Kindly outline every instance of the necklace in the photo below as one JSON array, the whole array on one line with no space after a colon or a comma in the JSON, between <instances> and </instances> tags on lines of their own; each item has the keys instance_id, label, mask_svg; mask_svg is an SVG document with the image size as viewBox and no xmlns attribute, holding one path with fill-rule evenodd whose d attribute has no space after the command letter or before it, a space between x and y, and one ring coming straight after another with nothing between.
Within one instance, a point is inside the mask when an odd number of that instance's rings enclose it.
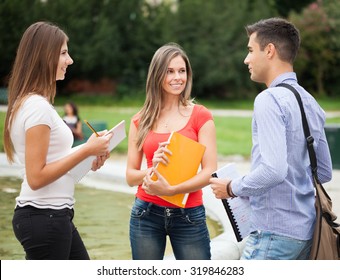
<instances>
[{"instance_id":1,"label":"necklace","mask_svg":"<svg viewBox=\"0 0 340 280\"><path fill-rule=\"evenodd\" d=\"M171 119L174 119L173 115L170 115L166 121L165 120L164 127L167 128L169 127L169 122L170 124Z\"/></svg>"},{"instance_id":2,"label":"necklace","mask_svg":"<svg viewBox=\"0 0 340 280\"><path fill-rule=\"evenodd\" d=\"M181 112L179 112L179 108L178 106L177 111L175 115L171 114L164 123L164 127L167 129L169 128L169 124L172 118L173 120L175 118L179 115L177 114Z\"/></svg>"},{"instance_id":3,"label":"necklace","mask_svg":"<svg viewBox=\"0 0 340 280\"><path fill-rule=\"evenodd\" d=\"M176 116L172 115L170 115L164 123L163 126L167 129L169 129L169 126L170 120L174 118L174 117L176 118L179 114L182 118L183 117L187 118L188 116L182 114L181 109L180 111L180 107L177 108Z\"/></svg>"},{"instance_id":4,"label":"necklace","mask_svg":"<svg viewBox=\"0 0 340 280\"><path fill-rule=\"evenodd\" d=\"M164 123L164 126L167 130L168 128L168 124L171 118L170 116L167 121Z\"/></svg>"}]
</instances>

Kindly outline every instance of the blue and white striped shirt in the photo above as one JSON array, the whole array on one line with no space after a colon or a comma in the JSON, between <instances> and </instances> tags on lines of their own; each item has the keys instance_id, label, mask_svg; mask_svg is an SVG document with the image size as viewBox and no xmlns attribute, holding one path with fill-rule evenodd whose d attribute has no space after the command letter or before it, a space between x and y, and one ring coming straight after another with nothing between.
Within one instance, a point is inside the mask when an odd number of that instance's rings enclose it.
<instances>
[{"instance_id":1,"label":"blue and white striped shirt","mask_svg":"<svg viewBox=\"0 0 340 280\"><path fill-rule=\"evenodd\" d=\"M305 140L299 106L293 93L288 89L275 86L283 82L294 86L300 94L310 128L311 133L314 138L314 148L316 152L318 167L318 176L322 184L331 181L332 167L330 154L324 130L325 114L314 98L298 84L295 72L279 75L272 83L269 88L261 92L255 99L252 126L253 145L252 150L252 166L249 174L232 182L232 190L235 195L249 197L251 205L251 231L265 231L301 240L308 240L312 238L315 218L315 205L314 188L312 182L310 163Z\"/></svg>"}]
</instances>

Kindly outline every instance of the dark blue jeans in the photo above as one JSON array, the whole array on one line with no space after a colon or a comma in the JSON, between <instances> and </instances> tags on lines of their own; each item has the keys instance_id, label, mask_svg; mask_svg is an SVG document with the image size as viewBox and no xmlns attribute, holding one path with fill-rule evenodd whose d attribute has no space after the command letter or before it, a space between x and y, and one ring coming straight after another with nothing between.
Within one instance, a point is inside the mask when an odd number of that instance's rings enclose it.
<instances>
[{"instance_id":1,"label":"dark blue jeans","mask_svg":"<svg viewBox=\"0 0 340 280\"><path fill-rule=\"evenodd\" d=\"M33 260L88 260L89 256L82 240L78 232L73 223L74 210L68 209L57 210L49 209L40 209L30 206L26 206L21 208L17 207L15 210L12 222L14 232L16 237L23 247L26 253L26 259Z\"/></svg>"},{"instance_id":2,"label":"dark blue jeans","mask_svg":"<svg viewBox=\"0 0 340 280\"><path fill-rule=\"evenodd\" d=\"M130 228L130 241L132 252L132 258L135 260L158 260L163 259L166 245L166 236L169 236L173 251L176 259L181 260L208 260L211 258L210 247L210 238L206 223L206 218L204 206L183 209L181 208L169 208L156 205L152 203L146 202L137 198L131 211Z\"/></svg>"}]
</instances>

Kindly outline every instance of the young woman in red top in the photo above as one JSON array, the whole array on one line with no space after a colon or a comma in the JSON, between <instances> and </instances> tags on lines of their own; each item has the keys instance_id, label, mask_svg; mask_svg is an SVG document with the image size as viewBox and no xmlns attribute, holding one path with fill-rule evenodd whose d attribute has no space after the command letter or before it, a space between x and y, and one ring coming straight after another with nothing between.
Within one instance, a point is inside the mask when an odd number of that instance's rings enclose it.
<instances>
[{"instance_id":1,"label":"young woman in red top","mask_svg":"<svg viewBox=\"0 0 340 280\"><path fill-rule=\"evenodd\" d=\"M211 113L204 106L194 104L191 98L192 80L192 71L188 57L179 45L171 43L163 46L156 51L149 67L146 88L146 99L143 107L132 119L129 133L128 156L126 175L127 181L130 186L138 186L135 202L131 213L130 226L130 240L133 259L163 259L166 245L166 236L169 236L174 254L177 259L211 259L210 240L202 197L202 188L209 184L209 178L217 166L217 157L215 127ZM194 177L180 184L171 186L154 168L159 162L167 163L169 151L166 149L167 141L172 131L176 131L206 146L200 170ZM171 196L180 193L190 193L185 208L180 208L160 198L159 196ZM158 177L158 181L152 181L150 175L154 171ZM147 168L142 169L142 160L145 155Z\"/></svg>"}]
</instances>

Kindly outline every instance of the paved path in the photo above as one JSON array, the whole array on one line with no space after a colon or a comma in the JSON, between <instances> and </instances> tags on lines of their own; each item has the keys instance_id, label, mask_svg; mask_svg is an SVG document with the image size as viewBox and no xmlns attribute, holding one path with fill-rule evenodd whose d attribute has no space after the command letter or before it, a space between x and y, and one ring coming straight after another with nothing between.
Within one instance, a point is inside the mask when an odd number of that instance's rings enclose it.
<instances>
[{"instance_id":1,"label":"paved path","mask_svg":"<svg viewBox=\"0 0 340 280\"><path fill-rule=\"evenodd\" d=\"M251 110L241 110L223 109L212 109L210 110L214 116L219 116L238 117L252 117L253 111ZM340 117L340 111L327 111L326 114L326 118L333 118Z\"/></svg>"}]
</instances>

